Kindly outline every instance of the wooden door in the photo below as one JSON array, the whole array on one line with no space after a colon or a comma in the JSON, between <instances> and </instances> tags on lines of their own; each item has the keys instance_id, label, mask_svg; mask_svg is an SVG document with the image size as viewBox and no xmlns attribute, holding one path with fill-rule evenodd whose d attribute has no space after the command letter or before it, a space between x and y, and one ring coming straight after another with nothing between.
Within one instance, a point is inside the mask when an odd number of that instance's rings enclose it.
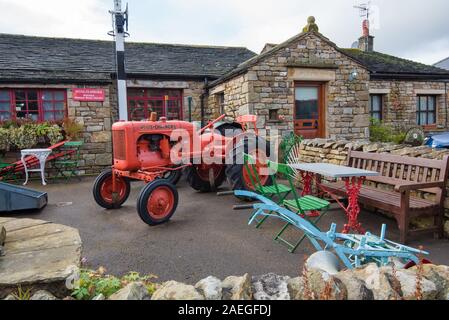
<instances>
[{"instance_id":1,"label":"wooden door","mask_svg":"<svg viewBox=\"0 0 449 320\"><path fill-rule=\"evenodd\" d=\"M320 138L324 137L325 129L324 101L323 94L324 91L323 84L315 83L295 83L295 98L294 123L295 133L307 139Z\"/></svg>"}]
</instances>

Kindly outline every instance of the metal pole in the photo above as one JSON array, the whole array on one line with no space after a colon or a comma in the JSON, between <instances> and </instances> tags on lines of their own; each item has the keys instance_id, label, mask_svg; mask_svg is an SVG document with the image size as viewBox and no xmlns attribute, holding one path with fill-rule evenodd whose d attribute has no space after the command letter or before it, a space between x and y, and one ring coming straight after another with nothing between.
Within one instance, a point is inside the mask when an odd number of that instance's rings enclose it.
<instances>
[{"instance_id":1,"label":"metal pole","mask_svg":"<svg viewBox=\"0 0 449 320\"><path fill-rule=\"evenodd\" d=\"M188 97L188 104L189 118L189 122L192 122L192 105L193 97Z\"/></svg>"},{"instance_id":2,"label":"metal pole","mask_svg":"<svg viewBox=\"0 0 449 320\"><path fill-rule=\"evenodd\" d=\"M126 76L125 63L125 12L122 11L121 0L114 0L114 4L113 21L115 39L116 57L117 92L118 96L119 119L121 120L128 121L127 94Z\"/></svg>"}]
</instances>

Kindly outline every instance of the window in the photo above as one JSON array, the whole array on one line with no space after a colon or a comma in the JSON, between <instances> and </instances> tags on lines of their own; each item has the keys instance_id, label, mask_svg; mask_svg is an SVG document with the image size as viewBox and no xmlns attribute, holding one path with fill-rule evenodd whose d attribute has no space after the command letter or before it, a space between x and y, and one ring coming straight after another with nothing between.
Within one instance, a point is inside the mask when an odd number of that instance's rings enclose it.
<instances>
[{"instance_id":1,"label":"window","mask_svg":"<svg viewBox=\"0 0 449 320\"><path fill-rule=\"evenodd\" d=\"M0 121L4 121L11 120L11 94L9 90L0 90Z\"/></svg>"},{"instance_id":2,"label":"window","mask_svg":"<svg viewBox=\"0 0 449 320\"><path fill-rule=\"evenodd\" d=\"M273 109L269 110L269 121L279 121L279 116L278 111L280 110L276 109Z\"/></svg>"},{"instance_id":3,"label":"window","mask_svg":"<svg viewBox=\"0 0 449 320\"><path fill-rule=\"evenodd\" d=\"M421 95L417 97L417 124L423 126L436 125L436 96L430 95Z\"/></svg>"},{"instance_id":4,"label":"window","mask_svg":"<svg viewBox=\"0 0 449 320\"><path fill-rule=\"evenodd\" d=\"M65 92L61 91L53 91L47 90L41 92L43 117L43 120L48 121L57 121L65 118L66 103Z\"/></svg>"},{"instance_id":5,"label":"window","mask_svg":"<svg viewBox=\"0 0 449 320\"><path fill-rule=\"evenodd\" d=\"M220 113L221 114L225 114L225 96L224 92L222 92L217 94L216 95L216 99L217 103Z\"/></svg>"},{"instance_id":6,"label":"window","mask_svg":"<svg viewBox=\"0 0 449 320\"><path fill-rule=\"evenodd\" d=\"M133 89L128 89L128 111L130 120L135 121L139 121L150 118L151 112L156 112L159 117L166 117L170 120L182 120L183 116L182 107L183 109L182 96L182 90L146 89Z\"/></svg>"},{"instance_id":7,"label":"window","mask_svg":"<svg viewBox=\"0 0 449 320\"><path fill-rule=\"evenodd\" d=\"M55 122L64 120L66 113L66 90L59 90L21 89L0 89L0 121L14 120L19 119L27 119L35 121L50 121Z\"/></svg>"},{"instance_id":8,"label":"window","mask_svg":"<svg viewBox=\"0 0 449 320\"><path fill-rule=\"evenodd\" d=\"M370 114L371 118L381 121L383 120L383 95L376 94L370 96Z\"/></svg>"}]
</instances>

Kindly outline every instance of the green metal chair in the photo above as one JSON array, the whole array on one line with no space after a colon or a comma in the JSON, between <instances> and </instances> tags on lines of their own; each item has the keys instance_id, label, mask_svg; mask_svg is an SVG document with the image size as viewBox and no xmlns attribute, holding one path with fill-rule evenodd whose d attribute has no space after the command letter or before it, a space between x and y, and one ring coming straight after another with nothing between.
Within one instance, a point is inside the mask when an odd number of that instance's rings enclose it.
<instances>
[{"instance_id":1,"label":"green metal chair","mask_svg":"<svg viewBox=\"0 0 449 320\"><path fill-rule=\"evenodd\" d=\"M62 152L66 152L68 154L54 161L54 166L57 171L55 178L64 178L68 180L72 177L79 177L76 172L78 168L80 159L80 151L84 143L81 141L69 141L64 144L60 149Z\"/></svg>"},{"instance_id":2,"label":"green metal chair","mask_svg":"<svg viewBox=\"0 0 449 320\"><path fill-rule=\"evenodd\" d=\"M291 187L277 182L275 174L271 175L272 184L268 186L264 186L261 182L260 176L256 167L256 159L248 154L244 154L244 166L248 174L250 181L256 192L274 201L278 204L282 204L283 202L288 196L292 191ZM269 216L265 216L263 219L255 221L257 222L256 228L260 228L261 226L266 220ZM277 197L277 201L273 199Z\"/></svg>"},{"instance_id":3,"label":"green metal chair","mask_svg":"<svg viewBox=\"0 0 449 320\"><path fill-rule=\"evenodd\" d=\"M291 194L293 195L293 199L283 199L282 205L288 209L298 214L316 226L318 223L328 211L330 204L328 201L309 195L301 197L298 194L294 182L294 174L293 169L288 166L288 165L276 163L269 161L268 164L270 170L276 171L284 175L287 179L291 188ZM296 243L292 243L281 237L292 224L287 223L276 236L273 240L281 242L287 245L291 253L294 253L298 247L306 237L306 235L302 236Z\"/></svg>"}]
</instances>

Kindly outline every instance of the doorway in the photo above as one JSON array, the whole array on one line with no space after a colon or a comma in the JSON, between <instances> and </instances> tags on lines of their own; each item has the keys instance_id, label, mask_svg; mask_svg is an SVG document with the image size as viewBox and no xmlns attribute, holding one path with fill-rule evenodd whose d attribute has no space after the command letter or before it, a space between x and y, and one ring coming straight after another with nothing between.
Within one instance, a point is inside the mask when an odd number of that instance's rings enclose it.
<instances>
[{"instance_id":1,"label":"doorway","mask_svg":"<svg viewBox=\"0 0 449 320\"><path fill-rule=\"evenodd\" d=\"M324 94L324 83L310 83L295 83L295 96L294 119L294 127L295 133L307 139L320 138L324 138L325 130Z\"/></svg>"}]
</instances>

